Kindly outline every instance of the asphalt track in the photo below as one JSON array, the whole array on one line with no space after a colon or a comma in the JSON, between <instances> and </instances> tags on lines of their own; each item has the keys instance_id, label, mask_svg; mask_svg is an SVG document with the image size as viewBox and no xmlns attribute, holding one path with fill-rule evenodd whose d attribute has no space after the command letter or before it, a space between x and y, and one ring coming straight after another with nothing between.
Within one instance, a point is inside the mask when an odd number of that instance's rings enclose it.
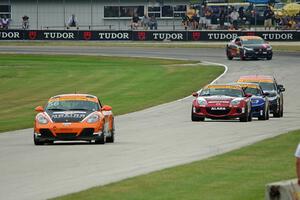
<instances>
[{"instance_id":1,"label":"asphalt track","mask_svg":"<svg viewBox=\"0 0 300 200\"><path fill-rule=\"evenodd\" d=\"M295 129L300 129L300 53L282 53L276 52L272 61L241 61L237 60L227 61L224 55L224 49L209 49L153 48L79 47L6 47L0 46L0 52L22 53L69 54L81 54L127 56L160 57L207 61L221 63L228 65L228 72L216 82L222 83L235 81L240 75L257 74L275 75L280 83L286 87L284 113L284 118L272 118L268 121L255 121L248 123L241 123L237 121L208 121L196 123L191 122L190 115L192 97L169 103L141 111L116 117L116 124L117 136L116 143L103 145L69 144L63 144L40 146L34 146L32 140L32 129L23 130L0 134L0 199L12 200L21 199L44 199L82 190L95 186L109 183L130 177L177 165L202 159L229 151Z\"/></svg>"}]
</instances>

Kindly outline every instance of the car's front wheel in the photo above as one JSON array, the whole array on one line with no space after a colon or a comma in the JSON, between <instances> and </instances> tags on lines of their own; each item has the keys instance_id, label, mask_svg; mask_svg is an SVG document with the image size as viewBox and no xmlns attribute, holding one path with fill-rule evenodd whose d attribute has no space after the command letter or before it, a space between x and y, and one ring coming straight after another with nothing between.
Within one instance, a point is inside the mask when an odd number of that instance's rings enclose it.
<instances>
[{"instance_id":1,"label":"car's front wheel","mask_svg":"<svg viewBox=\"0 0 300 200\"><path fill-rule=\"evenodd\" d=\"M191 116L191 120L194 121L203 121L206 119L204 117L200 117L195 114L194 115L193 108L192 106Z\"/></svg>"},{"instance_id":2,"label":"car's front wheel","mask_svg":"<svg viewBox=\"0 0 300 200\"><path fill-rule=\"evenodd\" d=\"M272 59L272 55L268 55L267 58L267 60L271 60Z\"/></svg>"},{"instance_id":3,"label":"car's front wheel","mask_svg":"<svg viewBox=\"0 0 300 200\"><path fill-rule=\"evenodd\" d=\"M101 137L95 140L95 144L105 144L106 142L106 137L104 136L104 132Z\"/></svg>"},{"instance_id":4,"label":"car's front wheel","mask_svg":"<svg viewBox=\"0 0 300 200\"><path fill-rule=\"evenodd\" d=\"M37 138L35 134L33 134L33 138L35 146L36 145L44 145L45 143L41 141Z\"/></svg>"},{"instance_id":5,"label":"car's front wheel","mask_svg":"<svg viewBox=\"0 0 300 200\"><path fill-rule=\"evenodd\" d=\"M111 136L106 138L106 142L109 143L114 143L115 137L115 136L114 132L111 132Z\"/></svg>"},{"instance_id":6,"label":"car's front wheel","mask_svg":"<svg viewBox=\"0 0 300 200\"><path fill-rule=\"evenodd\" d=\"M230 52L230 51L227 50L226 52L228 53L226 53L227 57L228 60L232 60L233 58L233 57Z\"/></svg>"},{"instance_id":7,"label":"car's front wheel","mask_svg":"<svg viewBox=\"0 0 300 200\"><path fill-rule=\"evenodd\" d=\"M258 120L269 120L269 109L267 108L265 108L263 112L263 115L259 117L258 116Z\"/></svg>"}]
</instances>

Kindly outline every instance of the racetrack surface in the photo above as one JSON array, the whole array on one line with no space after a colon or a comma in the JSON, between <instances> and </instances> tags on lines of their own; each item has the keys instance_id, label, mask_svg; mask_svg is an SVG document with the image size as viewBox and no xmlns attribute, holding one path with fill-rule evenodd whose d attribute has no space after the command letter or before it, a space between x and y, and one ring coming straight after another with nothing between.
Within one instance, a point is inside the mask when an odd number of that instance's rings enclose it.
<instances>
[{"instance_id":1,"label":"racetrack surface","mask_svg":"<svg viewBox=\"0 0 300 200\"><path fill-rule=\"evenodd\" d=\"M81 54L125 56L160 57L206 61L222 63L228 66L228 72L216 82L223 83L235 81L240 75L257 74L275 75L279 83L284 84L286 90L285 95L284 118L272 118L268 121L256 121L245 123L241 123L235 120L191 122L190 117L192 97L154 107L149 109L116 117L116 128L117 134L116 143L112 144L98 145L76 144L72 143L41 146L34 146L32 139L32 129L23 130L0 134L0 199L45 199L89 188L93 186L105 184L172 166L190 162L226 152L288 131L300 128L300 65L300 53L283 53L275 52L274 59L270 61L244 61L236 60L230 61L226 60L224 49L203 49L159 48L79 47L6 47L0 46L0 52L22 53Z\"/></svg>"}]
</instances>

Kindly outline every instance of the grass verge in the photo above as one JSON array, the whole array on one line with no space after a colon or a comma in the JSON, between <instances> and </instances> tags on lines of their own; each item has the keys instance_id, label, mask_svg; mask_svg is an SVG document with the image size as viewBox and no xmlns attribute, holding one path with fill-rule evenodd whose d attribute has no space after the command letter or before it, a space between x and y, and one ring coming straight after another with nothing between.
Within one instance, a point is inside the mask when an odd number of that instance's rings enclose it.
<instances>
[{"instance_id":1,"label":"grass verge","mask_svg":"<svg viewBox=\"0 0 300 200\"><path fill-rule=\"evenodd\" d=\"M1 95L0 102L0 132L24 128L33 127L34 108L39 105L44 105L49 97L55 95L63 93L88 93L96 95L102 100L102 103L111 105L116 115L135 111L163 103L172 101L189 95L194 91L211 81L224 71L223 67L217 67L196 65L186 66L181 64L196 62L185 61L141 58L123 58L115 57L83 56L13 55L8 55L0 54L0 91Z\"/></svg>"},{"instance_id":2,"label":"grass verge","mask_svg":"<svg viewBox=\"0 0 300 200\"><path fill-rule=\"evenodd\" d=\"M84 41L13 41L15 42L9 41L0 41L0 46L81 46L104 47L132 47L155 48L225 48L227 42L206 42L202 43L192 42L112 42ZM300 50L300 45L295 45L295 43L289 42L273 42L269 42L272 46L274 51L278 51L299 52Z\"/></svg>"},{"instance_id":3,"label":"grass verge","mask_svg":"<svg viewBox=\"0 0 300 200\"><path fill-rule=\"evenodd\" d=\"M201 199L210 200L253 200L264 199L265 184L272 182L296 177L295 172L295 162L293 154L300 139L300 130L268 139L247 147L207 159L189 164L167 169L115 183L100 187L97 187L84 191L57 198L55 200L77 200L75 199L86 200L102 199L109 200L138 200L142 199L161 200L197 200Z\"/></svg>"}]
</instances>

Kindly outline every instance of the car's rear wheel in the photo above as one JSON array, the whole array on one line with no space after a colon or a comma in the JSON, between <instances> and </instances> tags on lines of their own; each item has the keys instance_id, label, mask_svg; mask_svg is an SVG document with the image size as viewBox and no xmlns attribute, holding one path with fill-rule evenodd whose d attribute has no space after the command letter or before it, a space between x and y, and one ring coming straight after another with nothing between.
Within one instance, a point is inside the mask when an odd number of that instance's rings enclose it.
<instances>
[{"instance_id":1,"label":"car's rear wheel","mask_svg":"<svg viewBox=\"0 0 300 200\"><path fill-rule=\"evenodd\" d=\"M278 118L280 117L280 110L273 110L273 117Z\"/></svg>"},{"instance_id":2,"label":"car's rear wheel","mask_svg":"<svg viewBox=\"0 0 300 200\"><path fill-rule=\"evenodd\" d=\"M267 60L271 60L272 59L272 55L268 55L267 58Z\"/></svg>"},{"instance_id":3,"label":"car's rear wheel","mask_svg":"<svg viewBox=\"0 0 300 200\"><path fill-rule=\"evenodd\" d=\"M258 120L268 120L269 118L269 109L268 108L264 108L263 113L263 115L258 117Z\"/></svg>"},{"instance_id":4,"label":"car's rear wheel","mask_svg":"<svg viewBox=\"0 0 300 200\"><path fill-rule=\"evenodd\" d=\"M227 53L227 58L228 60L232 60L233 58L233 57L229 51L227 49L226 53L227 51L226 55Z\"/></svg>"},{"instance_id":5,"label":"car's rear wheel","mask_svg":"<svg viewBox=\"0 0 300 200\"><path fill-rule=\"evenodd\" d=\"M33 138L35 146L36 145L44 145L45 143L39 140L35 135L34 133Z\"/></svg>"},{"instance_id":6,"label":"car's rear wheel","mask_svg":"<svg viewBox=\"0 0 300 200\"><path fill-rule=\"evenodd\" d=\"M114 132L111 132L111 136L106 138L106 142L109 143L114 143L115 138L114 134L115 136Z\"/></svg>"},{"instance_id":7,"label":"car's rear wheel","mask_svg":"<svg viewBox=\"0 0 300 200\"><path fill-rule=\"evenodd\" d=\"M240 60L245 60L245 57L243 51L241 49L240 54Z\"/></svg>"}]
</instances>

